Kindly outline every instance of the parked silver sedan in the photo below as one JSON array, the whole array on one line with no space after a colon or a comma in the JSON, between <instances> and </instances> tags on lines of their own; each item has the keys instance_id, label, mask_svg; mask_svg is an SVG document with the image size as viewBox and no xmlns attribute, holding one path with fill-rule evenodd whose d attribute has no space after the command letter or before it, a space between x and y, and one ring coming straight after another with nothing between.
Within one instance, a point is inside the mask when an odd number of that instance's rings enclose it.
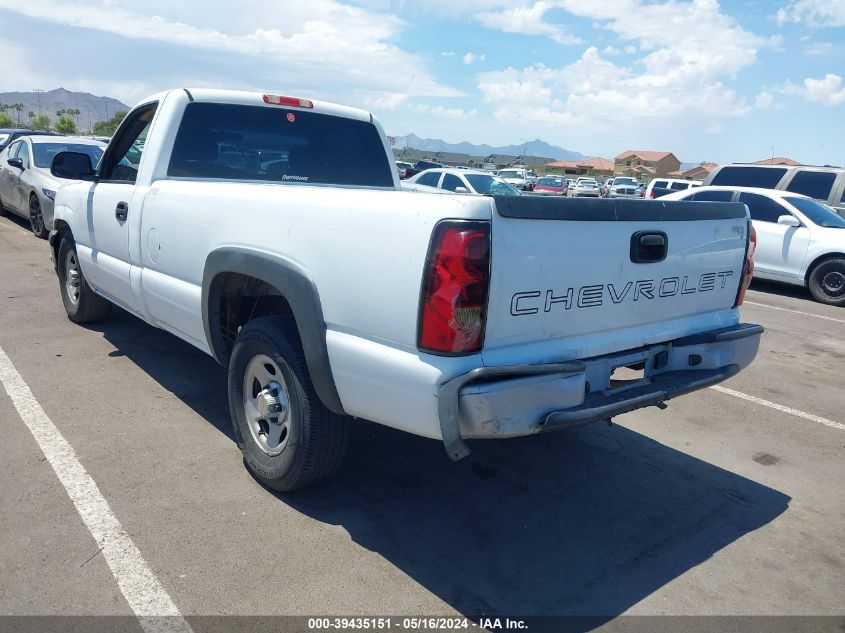
<instances>
[{"instance_id":1,"label":"parked silver sedan","mask_svg":"<svg viewBox=\"0 0 845 633\"><path fill-rule=\"evenodd\" d=\"M67 151L82 152L90 155L93 166L98 163L105 147L105 143L87 138L36 135L18 138L0 153L0 215L7 211L29 220L33 232L37 237L45 238L53 224L53 201L58 187L73 181L57 178L49 172L53 157L60 152Z\"/></svg>"}]
</instances>

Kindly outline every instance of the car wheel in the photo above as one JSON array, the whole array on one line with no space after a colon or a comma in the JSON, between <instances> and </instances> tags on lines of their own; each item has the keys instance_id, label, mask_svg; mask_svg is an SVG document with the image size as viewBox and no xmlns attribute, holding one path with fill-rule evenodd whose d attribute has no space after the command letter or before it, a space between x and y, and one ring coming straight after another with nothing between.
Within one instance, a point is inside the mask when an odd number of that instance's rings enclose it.
<instances>
[{"instance_id":1,"label":"car wheel","mask_svg":"<svg viewBox=\"0 0 845 633\"><path fill-rule=\"evenodd\" d=\"M342 464L349 438L348 419L330 412L319 399L310 377L293 317L260 317L250 322L238 333L229 363L228 384L230 415L245 465L262 484L275 491L292 491L309 486L333 475Z\"/></svg>"},{"instance_id":2,"label":"car wheel","mask_svg":"<svg viewBox=\"0 0 845 633\"><path fill-rule=\"evenodd\" d=\"M48 232L45 227L44 223L43 214L41 209L40 202L36 195L31 195L29 203L29 216L32 232L37 238L44 239L47 237Z\"/></svg>"},{"instance_id":3,"label":"car wheel","mask_svg":"<svg viewBox=\"0 0 845 633\"><path fill-rule=\"evenodd\" d=\"M845 306L845 258L831 258L823 261L814 267L809 276L809 289L814 298L821 303L837 306Z\"/></svg>"},{"instance_id":4,"label":"car wheel","mask_svg":"<svg viewBox=\"0 0 845 633\"><path fill-rule=\"evenodd\" d=\"M108 316L111 310L111 303L94 292L85 279L81 268L73 239L69 236L64 236L59 247L58 262L57 270L59 278L61 296L68 317L71 321L81 324L94 322L102 320Z\"/></svg>"}]
</instances>

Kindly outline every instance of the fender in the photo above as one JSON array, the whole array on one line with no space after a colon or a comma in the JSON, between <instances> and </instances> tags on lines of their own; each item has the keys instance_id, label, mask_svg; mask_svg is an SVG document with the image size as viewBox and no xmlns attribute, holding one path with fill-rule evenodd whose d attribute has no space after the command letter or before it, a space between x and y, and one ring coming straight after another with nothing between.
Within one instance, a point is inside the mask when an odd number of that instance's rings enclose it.
<instances>
[{"instance_id":1,"label":"fender","mask_svg":"<svg viewBox=\"0 0 845 633\"><path fill-rule=\"evenodd\" d=\"M318 291L312 279L300 265L282 257L239 247L224 247L210 253L205 263L201 298L204 331L210 348L216 360L224 366L228 365L228 353L219 327L220 315L219 308L223 273L236 273L256 278L275 288L289 302L299 332L309 372L316 391L325 406L334 413L345 415L333 378L326 343L326 325L324 320Z\"/></svg>"}]
</instances>

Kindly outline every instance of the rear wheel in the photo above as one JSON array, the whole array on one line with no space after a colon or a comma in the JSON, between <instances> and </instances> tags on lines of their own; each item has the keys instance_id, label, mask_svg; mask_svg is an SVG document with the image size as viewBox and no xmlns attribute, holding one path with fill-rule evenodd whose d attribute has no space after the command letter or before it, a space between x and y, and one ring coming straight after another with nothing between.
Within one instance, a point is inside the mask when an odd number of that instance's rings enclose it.
<instances>
[{"instance_id":1,"label":"rear wheel","mask_svg":"<svg viewBox=\"0 0 845 633\"><path fill-rule=\"evenodd\" d=\"M341 465L346 449L349 433L347 420L327 410L315 392L308 370L294 320L290 317L273 316L258 318L248 323L238 334L230 360L228 385L230 413L245 465L262 484L276 491L290 491L306 487L333 475Z\"/></svg>"},{"instance_id":2,"label":"rear wheel","mask_svg":"<svg viewBox=\"0 0 845 633\"><path fill-rule=\"evenodd\" d=\"M47 237L48 232L45 227L40 202L36 195L31 195L29 203L29 216L32 232L37 238L44 239Z\"/></svg>"},{"instance_id":3,"label":"rear wheel","mask_svg":"<svg viewBox=\"0 0 845 633\"><path fill-rule=\"evenodd\" d=\"M95 293L84 278L73 239L69 236L64 236L60 245L58 256L58 273L62 300L69 319L73 322L83 324L102 320L108 316L111 310L111 303Z\"/></svg>"},{"instance_id":4,"label":"rear wheel","mask_svg":"<svg viewBox=\"0 0 845 633\"><path fill-rule=\"evenodd\" d=\"M814 298L818 301L826 304L838 306L845 306L845 258L830 258L816 265L809 277L809 289Z\"/></svg>"}]
</instances>

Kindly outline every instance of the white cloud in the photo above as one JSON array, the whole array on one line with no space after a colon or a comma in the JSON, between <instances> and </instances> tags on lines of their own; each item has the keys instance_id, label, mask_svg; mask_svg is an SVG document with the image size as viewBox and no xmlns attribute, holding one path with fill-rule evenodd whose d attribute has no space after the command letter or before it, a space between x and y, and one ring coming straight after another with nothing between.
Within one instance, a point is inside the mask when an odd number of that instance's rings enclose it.
<instances>
[{"instance_id":1,"label":"white cloud","mask_svg":"<svg viewBox=\"0 0 845 633\"><path fill-rule=\"evenodd\" d=\"M611 45L607 45L603 50L602 48L602 53L606 55L618 55L622 53L621 50Z\"/></svg>"},{"instance_id":2,"label":"white cloud","mask_svg":"<svg viewBox=\"0 0 845 633\"><path fill-rule=\"evenodd\" d=\"M484 53L476 54L471 52L467 52L462 58L463 62L468 65L477 62L482 62L486 60L486 56Z\"/></svg>"},{"instance_id":3,"label":"white cloud","mask_svg":"<svg viewBox=\"0 0 845 633\"><path fill-rule=\"evenodd\" d=\"M811 27L840 27L845 26L845 0L797 0L776 11L776 17L778 24L782 25L786 23L803 23Z\"/></svg>"},{"instance_id":4,"label":"white cloud","mask_svg":"<svg viewBox=\"0 0 845 633\"><path fill-rule=\"evenodd\" d=\"M774 100L773 95L769 92L764 90L757 94L755 98L754 107L758 109L767 109L772 107Z\"/></svg>"},{"instance_id":5,"label":"white cloud","mask_svg":"<svg viewBox=\"0 0 845 633\"><path fill-rule=\"evenodd\" d=\"M596 47L589 47L579 60L561 68L551 68L541 64L519 69L511 68L479 75L478 87L498 118L506 121L520 113L539 122L555 117L597 129L611 122L675 117L679 121L700 117L720 118L744 115L749 109L747 101L726 83L742 70L754 64L759 48L776 45L776 40L760 37L742 28L733 18L722 13L717 0L698 0L657 4L642 0L617 0L613 3L587 3L580 0L557 0L561 6L579 17L592 19L627 44L624 50L632 57L619 63L604 59Z\"/></svg>"},{"instance_id":6,"label":"white cloud","mask_svg":"<svg viewBox=\"0 0 845 633\"><path fill-rule=\"evenodd\" d=\"M371 91L376 100L384 92L401 93L410 97L456 97L464 94L459 90L440 84L417 57L393 44L405 24L393 15L379 14L357 7L344 5L336 0L312 0L307 3L284 0L270 4L256 0L242 0L235 12L227 2L194 0L174 3L156 0L139 4L126 0L112 0L96 4L81 0L47 0L19 3L8 0L0 0L0 7L35 19L112 34L127 38L147 40L194 49L254 57L275 68L288 85L313 85L319 72L322 84L340 96L353 92L365 99Z\"/></svg>"},{"instance_id":7,"label":"white cloud","mask_svg":"<svg viewBox=\"0 0 845 633\"><path fill-rule=\"evenodd\" d=\"M845 103L845 90L842 79L839 75L828 73L822 79L805 78L801 85L796 85L791 82L786 82L779 91L785 94L801 96L807 101L829 106L834 106Z\"/></svg>"},{"instance_id":8,"label":"white cloud","mask_svg":"<svg viewBox=\"0 0 845 633\"><path fill-rule=\"evenodd\" d=\"M546 36L561 44L568 45L582 43L581 39L571 34L563 27L553 23L544 17L546 12L555 6L552 2L538 1L529 6L513 6L494 11L485 11L476 15L476 20L488 28L497 29L505 32L531 35Z\"/></svg>"}]
</instances>

